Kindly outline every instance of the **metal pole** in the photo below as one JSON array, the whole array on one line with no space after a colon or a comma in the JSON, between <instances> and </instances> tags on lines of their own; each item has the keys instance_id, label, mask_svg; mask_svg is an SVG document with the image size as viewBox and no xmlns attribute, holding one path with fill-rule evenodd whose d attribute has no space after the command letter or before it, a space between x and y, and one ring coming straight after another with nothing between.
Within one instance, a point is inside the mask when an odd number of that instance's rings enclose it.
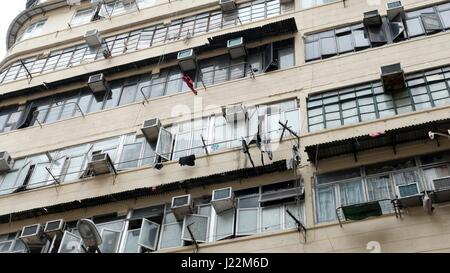
<instances>
[{"instance_id":1,"label":"metal pole","mask_svg":"<svg viewBox=\"0 0 450 273\"><path fill-rule=\"evenodd\" d=\"M187 226L188 231L193 241L196 248L196 252L197 254L199 250L199 246L191 230L190 226L192 226L195 222Z\"/></svg>"},{"instance_id":2,"label":"metal pole","mask_svg":"<svg viewBox=\"0 0 450 273\"><path fill-rule=\"evenodd\" d=\"M50 175L57 184L61 184L60 183L59 179L58 179L53 175L48 167L45 167L45 168Z\"/></svg>"}]
</instances>

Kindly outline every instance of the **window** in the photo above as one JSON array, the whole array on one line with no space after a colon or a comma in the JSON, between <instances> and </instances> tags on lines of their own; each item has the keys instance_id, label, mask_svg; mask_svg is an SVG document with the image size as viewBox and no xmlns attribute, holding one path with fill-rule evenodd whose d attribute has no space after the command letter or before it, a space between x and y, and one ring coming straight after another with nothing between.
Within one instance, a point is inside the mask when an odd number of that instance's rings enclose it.
<instances>
[{"instance_id":1,"label":"window","mask_svg":"<svg viewBox=\"0 0 450 273\"><path fill-rule=\"evenodd\" d=\"M425 190L434 190L433 179L450 175L449 166L450 158L445 154L434 154L421 157L420 166L415 162L419 162L419 158L411 158L403 160L391 162L386 162L362 167L361 169L347 170L316 175L315 198L316 221L319 223L336 220L336 208L342 206L363 203L369 201L380 201L380 205L384 214L394 212L392 204L390 200L394 198L401 198L416 195Z\"/></svg>"},{"instance_id":2,"label":"window","mask_svg":"<svg viewBox=\"0 0 450 273\"><path fill-rule=\"evenodd\" d=\"M290 8L291 4L283 4L278 0L263 0L239 5L236 12L223 15L221 11L213 11L175 20L169 25L155 25L108 37L105 40L113 56L114 56L160 44L170 42L199 34L216 30L223 28L279 15ZM98 48L90 48L85 43L77 46L51 52L48 56L36 56L26 61L26 65L32 74L39 74L105 58L103 52L106 48L105 44ZM84 9L76 11L70 23L73 26L84 24L92 20L97 20L137 10L136 3L142 8L149 7L156 4L156 0L140 0L126 4L119 0L102 4L96 9ZM224 64L219 65L217 79L213 77L213 81L217 82L244 77L246 67L243 60L226 60ZM25 78L27 76L19 61L0 72L0 82L4 83ZM293 65L293 47L274 53L280 55L280 68L288 67ZM45 19L30 25L18 40L38 35L43 27ZM172 94L180 92L179 88L172 89L171 85L166 94ZM164 86L158 86L162 87L163 91L151 91L161 97L165 93ZM179 86L184 86L179 79L174 82ZM189 90L185 86L183 91ZM236 20L238 15L240 20ZM196 75L192 75L193 80ZM165 85L166 79L163 79Z\"/></svg>"},{"instance_id":3,"label":"window","mask_svg":"<svg viewBox=\"0 0 450 273\"><path fill-rule=\"evenodd\" d=\"M450 97L448 81L450 75L447 68L442 68L424 72L407 75L407 89L397 92L385 92L380 82L366 84L330 91L320 94L309 96L307 101L309 130L314 131L367 121L403 113L447 105L450 101Z\"/></svg>"},{"instance_id":4,"label":"window","mask_svg":"<svg viewBox=\"0 0 450 273\"><path fill-rule=\"evenodd\" d=\"M37 36L41 33L46 21L46 19L32 23L20 34L19 35L17 39L18 42Z\"/></svg>"},{"instance_id":5,"label":"window","mask_svg":"<svg viewBox=\"0 0 450 273\"><path fill-rule=\"evenodd\" d=\"M288 120L288 127L295 132L299 132L300 127L298 106L296 100L289 100L268 105L261 105L253 110L249 109L249 113L253 112L252 118L239 120L234 119L230 120L221 115L215 115L208 118L181 123L173 126L171 131L174 135L175 141L173 156L173 160L193 154L203 154L205 150L203 145L202 136L209 151L213 152L242 146L241 138L252 140L256 134L259 124L261 124L261 133L264 139L270 138L273 140L278 140L281 133L281 127L278 122L280 121L284 124ZM285 132L285 136L289 136L290 132ZM259 111L258 116L255 111Z\"/></svg>"},{"instance_id":6,"label":"window","mask_svg":"<svg viewBox=\"0 0 450 273\"><path fill-rule=\"evenodd\" d=\"M88 23L92 20L94 14L94 10L90 8L89 9L85 9L76 11L70 23L70 24L72 27L77 26Z\"/></svg>"},{"instance_id":7,"label":"window","mask_svg":"<svg viewBox=\"0 0 450 273\"><path fill-rule=\"evenodd\" d=\"M327 58L337 55L383 45L387 43L394 43L420 36L432 34L443 31L450 27L450 7L447 3L440 5L406 12L405 20L399 17L389 20L385 17L381 18L383 22L381 27L365 27L361 24L350 25L346 27L324 32L310 34L305 37L305 61L310 61ZM302 9L333 1L317 0L301 0Z\"/></svg>"},{"instance_id":8,"label":"window","mask_svg":"<svg viewBox=\"0 0 450 273\"><path fill-rule=\"evenodd\" d=\"M0 235L0 253L23 253L28 252L27 248L25 245L19 238L21 231L17 232L11 233L10 234Z\"/></svg>"},{"instance_id":9,"label":"window","mask_svg":"<svg viewBox=\"0 0 450 273\"><path fill-rule=\"evenodd\" d=\"M302 10L303 9L310 8L316 6L328 3L334 2L337 0L300 0Z\"/></svg>"}]
</instances>

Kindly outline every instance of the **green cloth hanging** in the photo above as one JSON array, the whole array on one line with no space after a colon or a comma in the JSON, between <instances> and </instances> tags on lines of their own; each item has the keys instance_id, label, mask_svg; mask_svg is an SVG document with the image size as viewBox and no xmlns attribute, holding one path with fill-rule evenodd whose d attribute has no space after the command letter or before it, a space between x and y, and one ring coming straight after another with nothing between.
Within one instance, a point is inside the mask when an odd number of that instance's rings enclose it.
<instances>
[{"instance_id":1,"label":"green cloth hanging","mask_svg":"<svg viewBox=\"0 0 450 273\"><path fill-rule=\"evenodd\" d=\"M366 203L358 204L347 206L343 206L342 209L344 216L346 220L361 220L374 216L381 216L382 214L382 210L380 205L378 201L373 201L375 202L370 202Z\"/></svg>"}]
</instances>

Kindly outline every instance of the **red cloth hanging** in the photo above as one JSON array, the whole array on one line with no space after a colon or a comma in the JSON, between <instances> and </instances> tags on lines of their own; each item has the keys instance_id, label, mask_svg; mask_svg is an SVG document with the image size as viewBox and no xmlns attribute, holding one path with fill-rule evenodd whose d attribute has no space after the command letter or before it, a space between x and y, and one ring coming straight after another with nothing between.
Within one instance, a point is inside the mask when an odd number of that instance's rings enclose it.
<instances>
[{"instance_id":1,"label":"red cloth hanging","mask_svg":"<svg viewBox=\"0 0 450 273\"><path fill-rule=\"evenodd\" d=\"M182 79L192 91L196 96L198 93L194 87L194 85L193 81L187 73L184 73L183 77L182 78Z\"/></svg>"}]
</instances>

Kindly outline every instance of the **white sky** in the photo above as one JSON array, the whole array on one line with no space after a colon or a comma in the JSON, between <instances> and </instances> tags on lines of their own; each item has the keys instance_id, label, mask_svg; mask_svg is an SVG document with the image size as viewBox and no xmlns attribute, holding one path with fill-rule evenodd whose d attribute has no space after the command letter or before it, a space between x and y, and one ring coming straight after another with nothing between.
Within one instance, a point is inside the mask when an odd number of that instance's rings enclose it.
<instances>
[{"instance_id":1,"label":"white sky","mask_svg":"<svg viewBox=\"0 0 450 273\"><path fill-rule=\"evenodd\" d=\"M0 60L4 57L6 53L6 37L8 28L11 22L21 11L25 9L25 4L26 0L19 0L7 1L3 0L2 2L4 2L0 9Z\"/></svg>"}]
</instances>

